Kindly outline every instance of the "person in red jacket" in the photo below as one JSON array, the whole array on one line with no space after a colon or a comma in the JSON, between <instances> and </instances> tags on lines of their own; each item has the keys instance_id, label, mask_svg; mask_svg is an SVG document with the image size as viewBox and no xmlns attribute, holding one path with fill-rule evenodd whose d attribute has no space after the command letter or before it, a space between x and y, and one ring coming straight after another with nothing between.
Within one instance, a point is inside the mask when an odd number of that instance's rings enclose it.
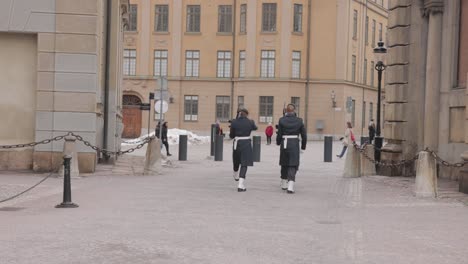
<instances>
[{"instance_id":1,"label":"person in red jacket","mask_svg":"<svg viewBox=\"0 0 468 264\"><path fill-rule=\"evenodd\" d=\"M274 130L271 122L270 122L267 127L265 131L265 132L267 139L267 145L270 145L271 144L271 140Z\"/></svg>"}]
</instances>

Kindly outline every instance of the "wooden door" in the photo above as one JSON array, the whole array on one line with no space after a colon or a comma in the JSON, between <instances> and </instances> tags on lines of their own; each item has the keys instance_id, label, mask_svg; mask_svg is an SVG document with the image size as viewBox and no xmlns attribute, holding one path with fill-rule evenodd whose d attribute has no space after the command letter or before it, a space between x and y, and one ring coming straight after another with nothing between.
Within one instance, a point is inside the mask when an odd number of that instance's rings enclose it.
<instances>
[{"instance_id":1,"label":"wooden door","mask_svg":"<svg viewBox=\"0 0 468 264\"><path fill-rule=\"evenodd\" d=\"M140 137L141 133L142 119L142 112L140 109L139 104L141 104L141 100L137 96L131 95L123 95L123 120L124 128L122 136L124 138L135 138Z\"/></svg>"}]
</instances>

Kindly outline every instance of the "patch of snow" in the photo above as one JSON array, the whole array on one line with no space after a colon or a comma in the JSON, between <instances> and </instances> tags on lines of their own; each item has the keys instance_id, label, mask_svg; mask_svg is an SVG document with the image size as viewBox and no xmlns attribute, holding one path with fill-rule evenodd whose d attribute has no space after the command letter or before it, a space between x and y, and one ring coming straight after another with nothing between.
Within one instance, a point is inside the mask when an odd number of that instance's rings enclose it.
<instances>
[{"instance_id":1,"label":"patch of snow","mask_svg":"<svg viewBox=\"0 0 468 264\"><path fill-rule=\"evenodd\" d=\"M168 141L170 145L175 145L179 144L179 135L187 135L188 139L188 145L196 144L195 145L201 144L208 143L210 142L210 137L206 136L199 136L194 133L190 131L179 129L173 128L175 129L169 129L168 132ZM152 132L148 135L144 135L138 138L133 139L129 140L123 140L122 143L123 146L130 145L136 145L140 143L146 138L149 136L154 136L155 132Z\"/></svg>"}]
</instances>

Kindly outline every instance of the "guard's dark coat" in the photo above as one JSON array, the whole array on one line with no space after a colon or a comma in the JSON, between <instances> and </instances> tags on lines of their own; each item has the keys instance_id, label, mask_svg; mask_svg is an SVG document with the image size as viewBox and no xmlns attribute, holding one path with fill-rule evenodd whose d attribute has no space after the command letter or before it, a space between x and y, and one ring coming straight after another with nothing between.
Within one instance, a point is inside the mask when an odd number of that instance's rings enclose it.
<instances>
[{"instance_id":1,"label":"guard's dark coat","mask_svg":"<svg viewBox=\"0 0 468 264\"><path fill-rule=\"evenodd\" d=\"M250 139L248 140L239 140L237 144L237 148L238 149L234 150L234 141L233 144L233 163L239 163L243 166L253 166L253 162L252 143ZM236 137L249 137L252 131L257 130L257 126L256 126L254 121L242 116L232 121L230 131L230 138L233 139Z\"/></svg>"},{"instance_id":2,"label":"guard's dark coat","mask_svg":"<svg viewBox=\"0 0 468 264\"><path fill-rule=\"evenodd\" d=\"M280 118L278 126L277 136L276 140L277 144L281 146L280 155L280 166L299 166L300 160L299 139L288 139L286 150L283 146L284 142L283 136L290 135L300 135L302 140L301 143L301 148L305 150L307 142L307 134L302 119L297 117L293 114L288 113L284 117Z\"/></svg>"}]
</instances>

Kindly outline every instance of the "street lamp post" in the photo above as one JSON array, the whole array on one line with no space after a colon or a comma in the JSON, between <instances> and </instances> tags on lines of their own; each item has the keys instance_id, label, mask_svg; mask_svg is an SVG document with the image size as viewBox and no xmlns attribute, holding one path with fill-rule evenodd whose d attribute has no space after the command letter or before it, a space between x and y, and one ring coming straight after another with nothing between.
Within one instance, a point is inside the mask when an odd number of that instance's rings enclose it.
<instances>
[{"instance_id":1,"label":"street lamp post","mask_svg":"<svg viewBox=\"0 0 468 264\"><path fill-rule=\"evenodd\" d=\"M383 139L381 136L381 101L382 79L382 74L386 67L385 63L385 57L387 50L385 46L383 41L378 41L378 47L374 48L374 52L377 63L375 69L378 73L378 87L377 110L377 122L376 126L375 149L375 160L380 162L380 156L381 152L380 151L382 147L383 143Z\"/></svg>"},{"instance_id":2,"label":"street lamp post","mask_svg":"<svg viewBox=\"0 0 468 264\"><path fill-rule=\"evenodd\" d=\"M335 137L335 119L336 103L336 96L334 90L331 93L332 106L333 118L333 140Z\"/></svg>"}]
</instances>

